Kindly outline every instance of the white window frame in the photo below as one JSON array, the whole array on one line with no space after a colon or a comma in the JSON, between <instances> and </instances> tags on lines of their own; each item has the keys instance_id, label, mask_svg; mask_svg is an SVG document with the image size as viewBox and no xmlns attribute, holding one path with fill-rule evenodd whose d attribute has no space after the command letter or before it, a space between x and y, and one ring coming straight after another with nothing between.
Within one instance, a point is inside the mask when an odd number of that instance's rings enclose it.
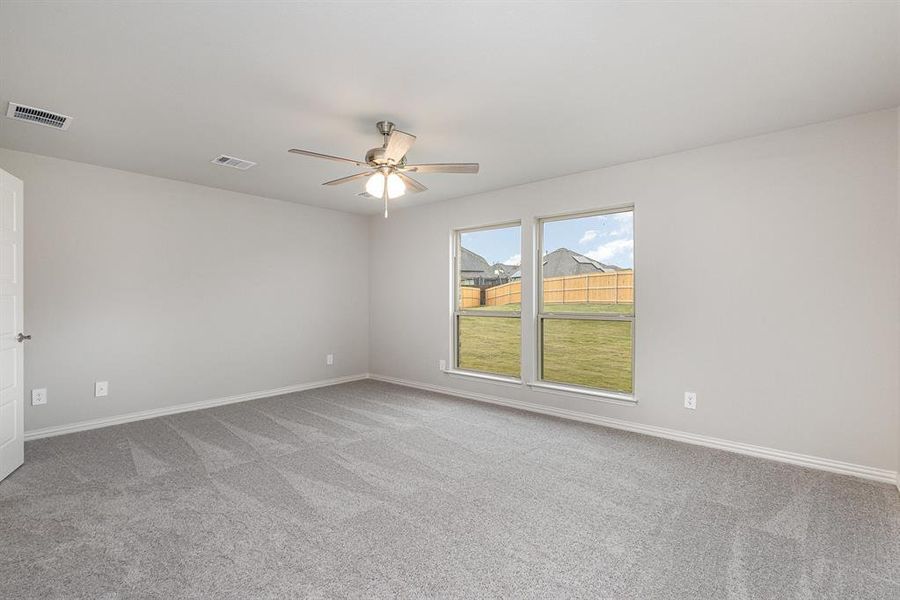
<instances>
[{"instance_id":1,"label":"white window frame","mask_svg":"<svg viewBox=\"0 0 900 600\"><path fill-rule=\"evenodd\" d=\"M636 364L635 366L637 285L634 289L634 307L630 315L611 313L544 312L543 245L544 223L629 212L634 216L634 205L624 205L603 209L573 213L560 214L537 218L535 227L534 286L535 293L534 348L534 375L531 387L567 394L587 395L629 404L636 403ZM626 321L631 323L631 367L631 393L603 389L545 380L543 378L543 321L549 319L560 320ZM634 237L634 218L632 224L632 233Z\"/></svg>"},{"instance_id":2,"label":"white window frame","mask_svg":"<svg viewBox=\"0 0 900 600\"><path fill-rule=\"evenodd\" d=\"M461 280L460 274L461 238L462 234L474 232L515 227L519 227L520 235L520 255L523 250L522 220L514 220L482 226L453 229L451 233L451 250L452 254L451 269L453 281L451 287L452 296L451 303L451 369L444 369L447 373L472 377L500 383L509 383L519 385L523 382L522 376L523 366L522 354L520 350L519 377L514 377L493 373L461 368L459 364L459 329L458 325L460 316L518 318L522 324L522 316L521 305L519 311L487 311L483 310L473 311L459 308ZM520 326L520 349L521 345L522 328Z\"/></svg>"}]
</instances>

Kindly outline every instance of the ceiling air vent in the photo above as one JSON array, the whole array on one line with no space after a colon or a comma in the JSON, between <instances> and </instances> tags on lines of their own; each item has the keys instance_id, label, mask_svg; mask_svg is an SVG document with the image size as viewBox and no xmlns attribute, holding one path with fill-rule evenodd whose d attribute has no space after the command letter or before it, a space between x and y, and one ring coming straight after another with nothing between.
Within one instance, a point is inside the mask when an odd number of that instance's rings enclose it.
<instances>
[{"instance_id":1,"label":"ceiling air vent","mask_svg":"<svg viewBox=\"0 0 900 600\"><path fill-rule=\"evenodd\" d=\"M9 102L7 116L11 118L30 122L62 130L68 130L72 118L68 116L51 112L47 110Z\"/></svg>"},{"instance_id":2,"label":"ceiling air vent","mask_svg":"<svg viewBox=\"0 0 900 600\"><path fill-rule=\"evenodd\" d=\"M222 166L230 167L242 170L246 170L256 165L257 163L241 159L226 155L221 155L210 161L213 163Z\"/></svg>"}]
</instances>

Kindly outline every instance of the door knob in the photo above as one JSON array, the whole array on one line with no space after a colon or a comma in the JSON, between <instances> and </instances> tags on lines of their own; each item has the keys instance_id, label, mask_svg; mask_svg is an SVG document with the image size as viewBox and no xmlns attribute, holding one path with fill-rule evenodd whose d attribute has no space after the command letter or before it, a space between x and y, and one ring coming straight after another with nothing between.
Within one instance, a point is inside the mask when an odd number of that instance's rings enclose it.
<instances>
[{"instance_id":1,"label":"door knob","mask_svg":"<svg viewBox=\"0 0 900 600\"><path fill-rule=\"evenodd\" d=\"M19 333L16 338L17 341L21 343L27 340L31 340L32 336L30 335L26 335L22 333Z\"/></svg>"}]
</instances>

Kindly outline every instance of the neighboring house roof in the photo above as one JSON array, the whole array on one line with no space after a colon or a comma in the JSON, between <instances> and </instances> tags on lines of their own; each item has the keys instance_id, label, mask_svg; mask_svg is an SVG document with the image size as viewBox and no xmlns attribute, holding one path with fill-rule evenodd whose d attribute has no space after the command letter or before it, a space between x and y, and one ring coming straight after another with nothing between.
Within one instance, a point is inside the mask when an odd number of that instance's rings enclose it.
<instances>
[{"instance_id":1,"label":"neighboring house roof","mask_svg":"<svg viewBox=\"0 0 900 600\"><path fill-rule=\"evenodd\" d=\"M560 248L543 256L543 276L547 278L602 272L612 272L622 269L613 265L607 265L565 248Z\"/></svg>"},{"instance_id":2,"label":"neighboring house roof","mask_svg":"<svg viewBox=\"0 0 900 600\"><path fill-rule=\"evenodd\" d=\"M566 248L561 248L545 255L543 259L543 274L545 278L622 270L619 266L605 264L573 251ZM474 278L493 279L498 278L517 279L521 277L520 267L516 265L509 265L502 263L489 264L483 257L463 247L461 251L460 269L464 278Z\"/></svg>"},{"instance_id":3,"label":"neighboring house roof","mask_svg":"<svg viewBox=\"0 0 900 600\"><path fill-rule=\"evenodd\" d=\"M499 270L499 276L508 278L512 276L513 274L519 270L519 265L509 265L501 263L496 263L493 265L491 265L490 270L491 275L494 276Z\"/></svg>"},{"instance_id":4,"label":"neighboring house roof","mask_svg":"<svg viewBox=\"0 0 900 600\"><path fill-rule=\"evenodd\" d=\"M473 274L473 276L485 276L488 272L492 273L489 263L481 256L463 247L462 246L460 260L460 269L462 273Z\"/></svg>"},{"instance_id":5,"label":"neighboring house roof","mask_svg":"<svg viewBox=\"0 0 900 600\"><path fill-rule=\"evenodd\" d=\"M490 264L481 256L461 246L460 267L461 275L465 278L477 278L490 279L509 278L520 270L518 265L509 265L501 263Z\"/></svg>"}]
</instances>

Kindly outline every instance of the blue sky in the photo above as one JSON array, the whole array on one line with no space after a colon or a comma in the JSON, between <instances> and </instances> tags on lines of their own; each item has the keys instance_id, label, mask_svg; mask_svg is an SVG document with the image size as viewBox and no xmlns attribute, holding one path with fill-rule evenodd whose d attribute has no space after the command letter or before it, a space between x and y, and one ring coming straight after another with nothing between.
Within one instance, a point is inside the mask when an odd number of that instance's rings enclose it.
<instances>
[{"instance_id":1,"label":"blue sky","mask_svg":"<svg viewBox=\"0 0 900 600\"><path fill-rule=\"evenodd\" d=\"M627 212L548 222L544 224L544 251L549 252L564 247L604 263L629 268L633 268L633 212ZM490 263L518 264L520 260L521 244L520 231L517 227L463 233L461 237L462 246L481 255Z\"/></svg>"},{"instance_id":2,"label":"blue sky","mask_svg":"<svg viewBox=\"0 0 900 600\"><path fill-rule=\"evenodd\" d=\"M499 263L510 264L517 264L520 259L521 245L520 227L516 226L505 228L461 233L461 245L485 258L491 264Z\"/></svg>"}]
</instances>

